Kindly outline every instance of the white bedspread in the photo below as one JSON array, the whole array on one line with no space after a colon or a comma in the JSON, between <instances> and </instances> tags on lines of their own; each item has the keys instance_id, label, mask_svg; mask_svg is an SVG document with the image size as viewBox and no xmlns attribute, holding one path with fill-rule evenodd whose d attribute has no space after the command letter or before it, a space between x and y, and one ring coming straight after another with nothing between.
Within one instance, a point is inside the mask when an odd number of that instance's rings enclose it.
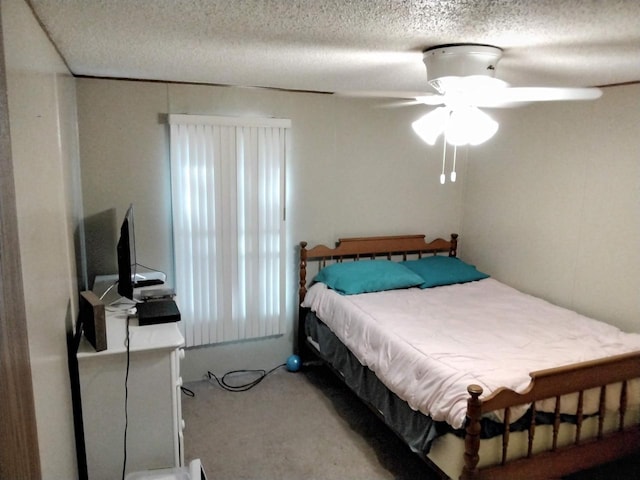
<instances>
[{"instance_id":1,"label":"white bedspread","mask_svg":"<svg viewBox=\"0 0 640 480\"><path fill-rule=\"evenodd\" d=\"M455 428L461 428L465 420L468 384L482 385L484 396L503 386L522 392L530 382L529 372L636 350L640 350L640 335L625 333L614 327L522 293L493 279L489 278L481 281L422 290L415 288L347 296L340 295L318 282L309 289L303 304L314 312L356 356L362 364L370 368L387 387L411 406L439 421L444 420ZM585 396L585 413L597 410L597 391ZM563 412L575 413L575 399L562 399ZM637 382L629 387L629 398L636 402L640 396L640 388ZM606 397L612 406L616 407L620 397L612 393ZM554 406L540 402L537 409L552 411ZM525 412L512 411L512 421Z\"/></svg>"}]
</instances>

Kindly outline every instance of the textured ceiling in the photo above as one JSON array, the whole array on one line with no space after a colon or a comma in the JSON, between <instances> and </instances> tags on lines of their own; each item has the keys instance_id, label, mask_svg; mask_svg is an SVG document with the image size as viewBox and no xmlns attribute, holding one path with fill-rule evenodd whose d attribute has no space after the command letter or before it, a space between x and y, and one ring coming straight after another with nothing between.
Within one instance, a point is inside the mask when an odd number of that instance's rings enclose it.
<instances>
[{"instance_id":1,"label":"textured ceiling","mask_svg":"<svg viewBox=\"0 0 640 480\"><path fill-rule=\"evenodd\" d=\"M640 81L640 0L216 0L27 0L74 75L191 82L333 92L374 91L420 91L426 89L426 75L421 52L426 48L440 44L468 42L496 45L505 50L497 69L497 76L516 86L542 85L597 86Z\"/></svg>"}]
</instances>

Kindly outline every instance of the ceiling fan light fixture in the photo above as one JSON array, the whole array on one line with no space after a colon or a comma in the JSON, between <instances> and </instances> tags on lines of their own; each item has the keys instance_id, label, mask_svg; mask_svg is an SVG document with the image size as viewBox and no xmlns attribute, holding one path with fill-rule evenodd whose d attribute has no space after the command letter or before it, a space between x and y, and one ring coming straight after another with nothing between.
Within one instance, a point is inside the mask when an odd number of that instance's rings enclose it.
<instances>
[{"instance_id":1,"label":"ceiling fan light fixture","mask_svg":"<svg viewBox=\"0 0 640 480\"><path fill-rule=\"evenodd\" d=\"M446 143L456 146L471 145L478 145L492 138L499 128L499 124L488 115L472 105L454 108L440 107L426 114L412 123L412 128L419 137L428 144L433 146L441 134L445 133Z\"/></svg>"}]
</instances>

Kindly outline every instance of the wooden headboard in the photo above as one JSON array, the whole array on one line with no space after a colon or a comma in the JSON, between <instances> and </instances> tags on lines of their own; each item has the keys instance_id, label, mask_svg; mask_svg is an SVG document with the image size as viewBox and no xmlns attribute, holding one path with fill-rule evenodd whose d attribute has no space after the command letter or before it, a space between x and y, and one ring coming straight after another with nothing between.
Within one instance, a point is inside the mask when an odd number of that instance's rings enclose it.
<instances>
[{"instance_id":1,"label":"wooden headboard","mask_svg":"<svg viewBox=\"0 0 640 480\"><path fill-rule=\"evenodd\" d=\"M405 261L409 255L420 257L425 254L435 254L448 251L449 256L456 256L458 234L452 233L449 241L439 238L426 243L424 235L407 235L349 238L339 239L334 249L323 245L319 245L307 250L307 241L300 242L299 291L299 303L302 303L307 291L307 261L312 260L320 262L320 268L324 267L328 261L341 262L345 259L358 260L362 258L374 259L380 256L389 259L395 256L401 256Z\"/></svg>"}]
</instances>

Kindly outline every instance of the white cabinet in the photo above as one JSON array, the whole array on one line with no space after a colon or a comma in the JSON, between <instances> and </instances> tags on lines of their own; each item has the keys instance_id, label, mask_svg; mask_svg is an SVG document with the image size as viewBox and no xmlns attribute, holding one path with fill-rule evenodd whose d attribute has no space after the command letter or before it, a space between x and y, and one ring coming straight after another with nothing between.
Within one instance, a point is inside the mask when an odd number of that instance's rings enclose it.
<instances>
[{"instance_id":1,"label":"white cabinet","mask_svg":"<svg viewBox=\"0 0 640 480\"><path fill-rule=\"evenodd\" d=\"M77 355L79 370L83 425L89 479L94 480L121 478L125 456L125 425L126 429L126 472L184 466L182 433L180 361L183 355L184 340L176 323L141 326L137 326L137 320L131 319L129 325L129 354L126 347L127 329L127 313L107 313L106 323L107 333L107 350L96 352L86 339L82 339Z\"/></svg>"}]
</instances>

